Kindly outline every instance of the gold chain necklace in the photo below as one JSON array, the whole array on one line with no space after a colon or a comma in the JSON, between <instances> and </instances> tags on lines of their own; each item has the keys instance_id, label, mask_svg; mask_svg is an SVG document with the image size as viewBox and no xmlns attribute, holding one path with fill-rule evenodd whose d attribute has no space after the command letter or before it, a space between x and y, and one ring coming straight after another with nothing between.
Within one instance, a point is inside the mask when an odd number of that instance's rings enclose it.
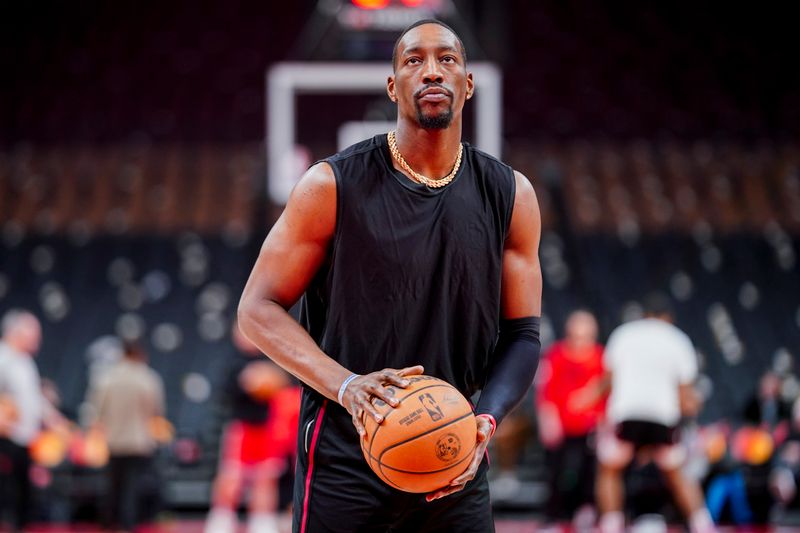
<instances>
[{"instance_id":1,"label":"gold chain necklace","mask_svg":"<svg viewBox=\"0 0 800 533\"><path fill-rule=\"evenodd\" d=\"M418 173L411 168L400 153L397 144L395 131L390 131L387 136L390 153L403 169L409 173L414 179L430 188L439 188L444 186L451 182L460 168L462 158L463 146L460 142L456 160L452 171L446 176L440 179L431 179L423 175Z\"/></svg>"}]
</instances>

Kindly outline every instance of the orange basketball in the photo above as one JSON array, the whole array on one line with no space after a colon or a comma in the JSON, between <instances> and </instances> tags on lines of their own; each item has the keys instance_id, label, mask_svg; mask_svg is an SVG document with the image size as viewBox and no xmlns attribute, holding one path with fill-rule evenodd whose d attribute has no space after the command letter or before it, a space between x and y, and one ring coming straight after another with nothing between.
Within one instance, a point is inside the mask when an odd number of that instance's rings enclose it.
<instances>
[{"instance_id":1,"label":"orange basketball","mask_svg":"<svg viewBox=\"0 0 800 533\"><path fill-rule=\"evenodd\" d=\"M29 452L33 461L42 466L49 467L54 467L62 463L66 456L67 450L67 443L66 439L53 430L44 430L32 441L29 447Z\"/></svg>"},{"instance_id":2,"label":"orange basketball","mask_svg":"<svg viewBox=\"0 0 800 533\"><path fill-rule=\"evenodd\" d=\"M747 464L756 466L763 464L772 456L774 449L774 442L771 435L761 428L745 426L739 429L734 436L732 448L734 457Z\"/></svg>"},{"instance_id":3,"label":"orange basketball","mask_svg":"<svg viewBox=\"0 0 800 533\"><path fill-rule=\"evenodd\" d=\"M422 375L409 377L410 385L404 389L388 387L401 402L395 409L378 399L372 402L385 419L378 425L371 416L365 418L366 438L361 440L362 451L370 467L387 484L400 490L413 493L427 493L446 486L468 467L476 446L477 425L470 404L458 390L448 383L437 378Z\"/></svg>"}]
</instances>

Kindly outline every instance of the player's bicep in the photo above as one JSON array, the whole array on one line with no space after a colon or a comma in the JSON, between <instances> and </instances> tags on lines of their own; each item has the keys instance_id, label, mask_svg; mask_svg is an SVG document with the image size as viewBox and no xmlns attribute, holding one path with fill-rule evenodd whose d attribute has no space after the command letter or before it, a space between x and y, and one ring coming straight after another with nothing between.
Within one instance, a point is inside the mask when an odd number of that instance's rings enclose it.
<instances>
[{"instance_id":1,"label":"player's bicep","mask_svg":"<svg viewBox=\"0 0 800 533\"><path fill-rule=\"evenodd\" d=\"M265 299L273 301L288 309L299 299L324 261L335 229L336 217L336 185L332 170L327 164L321 164L310 169L293 190L285 209L266 238L242 296L243 303L255 299Z\"/></svg>"},{"instance_id":2,"label":"player's bicep","mask_svg":"<svg viewBox=\"0 0 800 533\"><path fill-rule=\"evenodd\" d=\"M508 319L541 315L542 277L538 254L538 250L541 231L540 212L536 196L533 187L526 177L515 171L516 192L511 222L503 256L502 285L502 317Z\"/></svg>"}]
</instances>

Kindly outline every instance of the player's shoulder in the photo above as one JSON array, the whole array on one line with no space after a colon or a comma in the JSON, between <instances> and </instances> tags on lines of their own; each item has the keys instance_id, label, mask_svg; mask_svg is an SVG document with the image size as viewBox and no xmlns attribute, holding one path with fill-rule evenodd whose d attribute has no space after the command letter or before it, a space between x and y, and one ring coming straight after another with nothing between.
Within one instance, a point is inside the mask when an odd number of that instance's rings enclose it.
<instances>
[{"instance_id":1,"label":"player's shoulder","mask_svg":"<svg viewBox=\"0 0 800 533\"><path fill-rule=\"evenodd\" d=\"M307 171L309 186L320 188L330 193L334 193L337 185L341 186L362 174L364 170L377 162L380 155L381 148L385 143L383 134L369 138L354 144L317 162Z\"/></svg>"},{"instance_id":2,"label":"player's shoulder","mask_svg":"<svg viewBox=\"0 0 800 533\"><path fill-rule=\"evenodd\" d=\"M324 202L335 197L336 191L336 180L334 171L330 163L326 160L322 160L311 166L301 177L293 189L290 199L289 205L303 205L310 203Z\"/></svg>"},{"instance_id":3,"label":"player's shoulder","mask_svg":"<svg viewBox=\"0 0 800 533\"><path fill-rule=\"evenodd\" d=\"M479 168L491 175L492 181L502 183L512 192L516 203L521 200L525 203L532 203L537 201L533 185L531 179L527 176L507 163L492 155L466 143L465 145L470 153L472 159Z\"/></svg>"},{"instance_id":4,"label":"player's shoulder","mask_svg":"<svg viewBox=\"0 0 800 533\"><path fill-rule=\"evenodd\" d=\"M323 160L324 161L334 164L362 156L368 153L379 150L381 146L381 138L385 137L385 133L380 135L377 135L354 144Z\"/></svg>"},{"instance_id":5,"label":"player's shoulder","mask_svg":"<svg viewBox=\"0 0 800 533\"><path fill-rule=\"evenodd\" d=\"M311 166L300 179L293 189L291 193L285 209L280 219L289 228L294 228L305 238L320 240L330 237L335 229L337 210L337 180L333 169L328 162L321 161Z\"/></svg>"},{"instance_id":6,"label":"player's shoulder","mask_svg":"<svg viewBox=\"0 0 800 533\"><path fill-rule=\"evenodd\" d=\"M492 155L465 142L464 145L465 149L473 163L485 172L489 171L495 174L499 177L513 181L515 174L514 169L507 163Z\"/></svg>"},{"instance_id":7,"label":"player's shoulder","mask_svg":"<svg viewBox=\"0 0 800 533\"><path fill-rule=\"evenodd\" d=\"M538 205L538 201L534 187L530 179L519 171L513 170L515 190L515 203L533 206Z\"/></svg>"},{"instance_id":8,"label":"player's shoulder","mask_svg":"<svg viewBox=\"0 0 800 533\"><path fill-rule=\"evenodd\" d=\"M364 140L350 146L336 153L318 161L311 165L301 178L297 185L303 183L308 187L321 187L335 185L335 167L344 162L376 150L380 149L379 135Z\"/></svg>"}]
</instances>

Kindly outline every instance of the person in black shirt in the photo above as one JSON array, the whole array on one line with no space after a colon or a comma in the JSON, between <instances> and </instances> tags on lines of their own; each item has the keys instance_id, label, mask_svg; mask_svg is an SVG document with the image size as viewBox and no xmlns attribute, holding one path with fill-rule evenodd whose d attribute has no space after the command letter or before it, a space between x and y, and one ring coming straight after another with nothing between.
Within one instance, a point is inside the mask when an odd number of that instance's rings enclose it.
<instances>
[{"instance_id":1,"label":"person in black shirt","mask_svg":"<svg viewBox=\"0 0 800 533\"><path fill-rule=\"evenodd\" d=\"M240 328L261 350L304 383L298 440L293 527L295 532L340 531L443 531L482 532L494 530L487 484L485 450L497 424L522 399L531 384L538 363L541 277L538 255L540 215L531 181L505 164L461 141L463 105L474 94L473 76L467 69L464 45L452 29L434 19L416 22L401 34L394 48L393 73L387 80L387 96L398 105L397 130L357 144L311 167L294 189L285 210L268 235L238 305ZM387 387L407 387L407 377L424 373L446 380L468 397L481 390L477 406L476 450L467 470L445 487L426 495L403 493L382 483L363 460L358 440L364 436L364 416L383 421L370 402L376 398L396 407L397 403ZM300 325L286 312L302 297Z\"/></svg>"},{"instance_id":2,"label":"person in black shirt","mask_svg":"<svg viewBox=\"0 0 800 533\"><path fill-rule=\"evenodd\" d=\"M765 371L759 380L757 389L753 393L744 407L743 417L746 422L753 425L761 426L766 430L771 431L783 425L782 433L788 427L791 416L791 405L781 397L781 377L772 371Z\"/></svg>"}]
</instances>

